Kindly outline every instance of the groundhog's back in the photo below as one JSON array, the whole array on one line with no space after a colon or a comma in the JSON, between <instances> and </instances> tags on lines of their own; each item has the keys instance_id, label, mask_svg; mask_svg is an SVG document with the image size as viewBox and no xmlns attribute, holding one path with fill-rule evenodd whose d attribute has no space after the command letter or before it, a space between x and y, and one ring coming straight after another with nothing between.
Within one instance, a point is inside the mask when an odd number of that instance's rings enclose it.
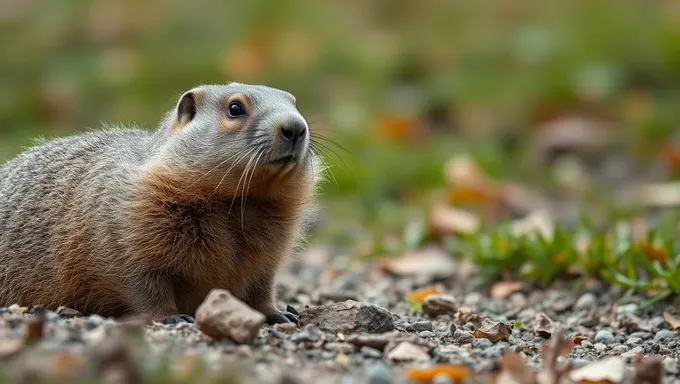
<instances>
[{"instance_id":1,"label":"groundhog's back","mask_svg":"<svg viewBox=\"0 0 680 384\"><path fill-rule=\"evenodd\" d=\"M120 293L110 290L118 284L107 282L114 278L110 268L115 268L116 253L120 251L117 240L122 232L118 226L121 220L116 220L116 200L126 198L131 172L143 162L143 158L150 150L150 134L142 131L126 130L109 130L83 134L39 143L0 168L0 305L18 304L22 305L41 304L50 307L61 305L93 309L104 308ZM83 295L85 289L89 295Z\"/></svg>"}]
</instances>

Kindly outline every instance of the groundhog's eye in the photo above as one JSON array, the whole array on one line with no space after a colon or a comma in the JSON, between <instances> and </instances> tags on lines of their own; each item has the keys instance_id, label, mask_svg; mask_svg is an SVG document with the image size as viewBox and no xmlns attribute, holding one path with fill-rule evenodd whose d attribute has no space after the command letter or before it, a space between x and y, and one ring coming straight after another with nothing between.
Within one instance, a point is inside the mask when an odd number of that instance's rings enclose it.
<instances>
[{"instance_id":1,"label":"groundhog's eye","mask_svg":"<svg viewBox=\"0 0 680 384\"><path fill-rule=\"evenodd\" d=\"M230 118L236 118L241 117L245 115L245 109L241 103L237 101L234 101L229 104L227 113Z\"/></svg>"}]
</instances>

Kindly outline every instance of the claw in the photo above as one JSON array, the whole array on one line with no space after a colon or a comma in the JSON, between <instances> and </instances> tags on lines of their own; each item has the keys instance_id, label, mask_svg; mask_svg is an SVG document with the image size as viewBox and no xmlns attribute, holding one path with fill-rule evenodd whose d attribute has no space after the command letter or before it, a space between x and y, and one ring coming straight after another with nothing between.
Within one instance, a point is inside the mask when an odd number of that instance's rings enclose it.
<instances>
[{"instance_id":1,"label":"claw","mask_svg":"<svg viewBox=\"0 0 680 384\"><path fill-rule=\"evenodd\" d=\"M281 313L276 312L278 313L273 313L266 316L266 321L268 325L272 325L282 323L290 323L291 321L285 316Z\"/></svg>"},{"instance_id":2,"label":"claw","mask_svg":"<svg viewBox=\"0 0 680 384\"><path fill-rule=\"evenodd\" d=\"M282 313L287 319L294 323L299 325L298 320L298 315L294 314L296 313L292 313L289 311L287 311Z\"/></svg>"}]
</instances>

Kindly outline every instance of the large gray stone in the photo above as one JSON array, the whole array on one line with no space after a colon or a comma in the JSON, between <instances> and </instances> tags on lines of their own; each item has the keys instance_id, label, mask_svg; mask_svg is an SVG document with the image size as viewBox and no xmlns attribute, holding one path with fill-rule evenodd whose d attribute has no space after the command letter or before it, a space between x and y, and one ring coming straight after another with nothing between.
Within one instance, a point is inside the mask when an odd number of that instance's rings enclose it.
<instances>
[{"instance_id":1,"label":"large gray stone","mask_svg":"<svg viewBox=\"0 0 680 384\"><path fill-rule=\"evenodd\" d=\"M331 333L353 333L357 332L372 333L382 333L391 331L395 328L391 312L384 308L373 304L348 300L343 302L324 305L308 308L303 311L299 318L299 322L302 327L308 324L313 324L323 331Z\"/></svg>"}]
</instances>

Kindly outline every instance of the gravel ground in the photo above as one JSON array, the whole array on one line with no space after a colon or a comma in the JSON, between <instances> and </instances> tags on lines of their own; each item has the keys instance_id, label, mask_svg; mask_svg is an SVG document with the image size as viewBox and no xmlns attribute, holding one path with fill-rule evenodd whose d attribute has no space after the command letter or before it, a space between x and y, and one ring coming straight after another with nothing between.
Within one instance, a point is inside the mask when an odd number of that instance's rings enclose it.
<instances>
[{"instance_id":1,"label":"gravel ground","mask_svg":"<svg viewBox=\"0 0 680 384\"><path fill-rule=\"evenodd\" d=\"M505 352L515 352L537 371L544 370L546 355L541 346L557 342L560 334L568 341L569 353L556 359L552 366L560 366L569 361L574 370L611 357L626 364L596 371L613 373L610 382L630 382L631 369L638 353L661 364L664 382L680 382L680 340L669 323L675 310L672 306L660 304L643 308L641 298L624 305L615 304L624 292L599 283L583 284L567 283L544 290L518 283L508 283L472 290L469 285L472 268L454 264L448 258L428 257L428 262L409 269L409 258L390 263L356 263L320 247L310 249L294 264L280 275L278 287L281 309L288 305L301 313L299 329L292 324L260 327L252 342L240 345L228 340L216 340L207 336L190 323L171 325L154 324L140 328L97 316L83 317L70 310L43 313L40 309L14 306L0 309L0 354L9 364L2 366L17 380L42 374L67 376L84 372L103 374L113 382L138 382L136 372L162 366L169 351L171 372L176 377L189 377L201 358L207 370L229 369L245 378L242 382L286 383L407 383L408 368L449 364L466 367L472 374L468 382L487 382L487 377L496 377L496 382L502 382L498 373L509 368L502 361ZM405 299L408 293L433 286L439 293L429 296L418 312ZM441 384L454 382L450 376L439 374L431 382ZM125 330L133 336L126 338L119 332Z\"/></svg>"}]
</instances>

